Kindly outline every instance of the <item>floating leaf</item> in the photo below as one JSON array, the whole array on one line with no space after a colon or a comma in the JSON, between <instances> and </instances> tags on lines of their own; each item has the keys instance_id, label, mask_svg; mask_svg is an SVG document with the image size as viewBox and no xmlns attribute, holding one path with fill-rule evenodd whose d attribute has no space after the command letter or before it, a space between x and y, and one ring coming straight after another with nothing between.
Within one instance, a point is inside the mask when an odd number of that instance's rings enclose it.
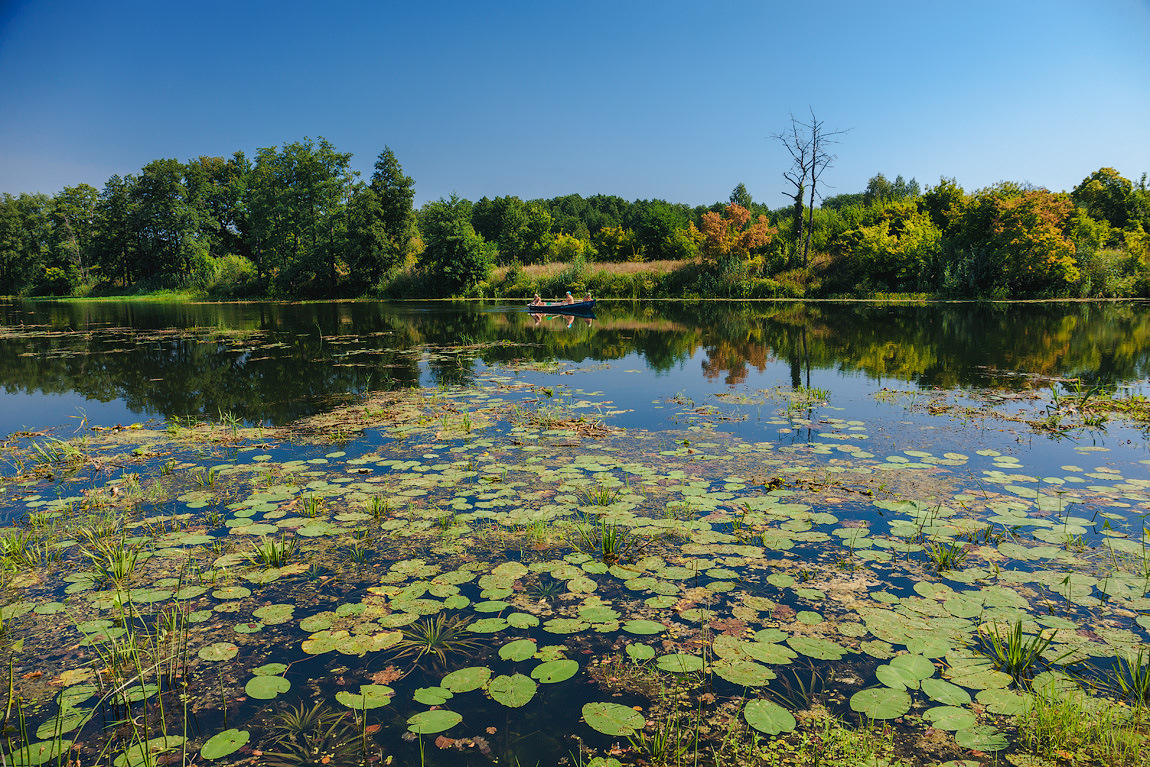
<instances>
[{"instance_id":1,"label":"floating leaf","mask_svg":"<svg viewBox=\"0 0 1150 767\"><path fill-rule=\"evenodd\" d=\"M529 639L518 639L507 643L500 648L499 655L501 659L516 662L522 661L532 657L535 653L537 648L537 643Z\"/></svg>"},{"instance_id":2,"label":"floating leaf","mask_svg":"<svg viewBox=\"0 0 1150 767\"><path fill-rule=\"evenodd\" d=\"M223 661L232 659L238 654L238 646L228 642L218 642L201 648L198 652L198 657L206 661Z\"/></svg>"},{"instance_id":3,"label":"floating leaf","mask_svg":"<svg viewBox=\"0 0 1150 767\"><path fill-rule=\"evenodd\" d=\"M660 669L674 673L684 673L700 671L704 668L704 663L702 658L694 655L679 653L660 656L657 661L657 664Z\"/></svg>"},{"instance_id":4,"label":"floating leaf","mask_svg":"<svg viewBox=\"0 0 1150 767\"><path fill-rule=\"evenodd\" d=\"M922 716L936 728L951 731L964 730L973 726L976 722L976 718L973 712L965 708L953 706L941 706L926 710Z\"/></svg>"},{"instance_id":5,"label":"floating leaf","mask_svg":"<svg viewBox=\"0 0 1150 767\"><path fill-rule=\"evenodd\" d=\"M887 688L872 688L857 692L850 698L850 706L852 710L866 715L873 719L892 719L904 715L910 709L911 701L910 695L904 691Z\"/></svg>"},{"instance_id":6,"label":"floating leaf","mask_svg":"<svg viewBox=\"0 0 1150 767\"><path fill-rule=\"evenodd\" d=\"M543 663L532 670L530 676L540 682L545 684L562 682L574 676L579 671L579 665L577 661L565 659L560 659Z\"/></svg>"},{"instance_id":7,"label":"floating leaf","mask_svg":"<svg viewBox=\"0 0 1150 767\"><path fill-rule=\"evenodd\" d=\"M955 706L969 705L971 701L970 695L962 688L940 679L926 679L921 682L922 691L933 700L946 705Z\"/></svg>"},{"instance_id":8,"label":"floating leaf","mask_svg":"<svg viewBox=\"0 0 1150 767\"><path fill-rule=\"evenodd\" d=\"M1005 736L993 726L985 725L979 725L955 732L955 742L964 748L987 752L993 752L1008 748L1008 742Z\"/></svg>"},{"instance_id":9,"label":"floating leaf","mask_svg":"<svg viewBox=\"0 0 1150 767\"><path fill-rule=\"evenodd\" d=\"M523 674L515 674L510 676L502 675L496 677L488 683L487 691L493 700L509 708L518 708L524 705L533 698L537 689L537 683Z\"/></svg>"},{"instance_id":10,"label":"floating leaf","mask_svg":"<svg viewBox=\"0 0 1150 767\"><path fill-rule=\"evenodd\" d=\"M626 706L614 703L596 702L585 704L582 709L582 716L586 723L593 729L601 733L612 736L631 736L644 726L645 720L642 713Z\"/></svg>"},{"instance_id":11,"label":"floating leaf","mask_svg":"<svg viewBox=\"0 0 1150 767\"><path fill-rule=\"evenodd\" d=\"M418 734L433 734L445 731L449 729L462 721L462 715L446 709L438 709L418 713L410 717L407 721L409 731Z\"/></svg>"},{"instance_id":12,"label":"floating leaf","mask_svg":"<svg viewBox=\"0 0 1150 767\"><path fill-rule=\"evenodd\" d=\"M492 672L490 668L484 667L467 667L452 672L444 676L440 685L454 693L463 693L472 691L483 687L491 677Z\"/></svg>"},{"instance_id":13,"label":"floating leaf","mask_svg":"<svg viewBox=\"0 0 1150 767\"><path fill-rule=\"evenodd\" d=\"M216 734L205 742L201 749L201 757L210 760L220 759L237 751L249 741L250 735L247 731L240 730L232 728Z\"/></svg>"},{"instance_id":14,"label":"floating leaf","mask_svg":"<svg viewBox=\"0 0 1150 767\"><path fill-rule=\"evenodd\" d=\"M336 693L336 700L343 705L356 710L371 709L385 706L390 703L394 694L394 690L386 685L369 684L361 686L358 694L347 691L340 691Z\"/></svg>"},{"instance_id":15,"label":"floating leaf","mask_svg":"<svg viewBox=\"0 0 1150 767\"><path fill-rule=\"evenodd\" d=\"M664 625L655 621L640 619L634 619L625 622L621 625L622 630L632 634L641 635L651 635L661 633L667 629Z\"/></svg>"},{"instance_id":16,"label":"floating leaf","mask_svg":"<svg viewBox=\"0 0 1150 767\"><path fill-rule=\"evenodd\" d=\"M648 645L635 643L637 644L628 644L625 649L627 655L636 661L645 661L655 657L656 653L654 649Z\"/></svg>"},{"instance_id":17,"label":"floating leaf","mask_svg":"<svg viewBox=\"0 0 1150 767\"><path fill-rule=\"evenodd\" d=\"M839 660L849 651L839 645L828 640L814 637L797 636L787 638L787 644L796 651L806 656L820 660Z\"/></svg>"},{"instance_id":18,"label":"floating leaf","mask_svg":"<svg viewBox=\"0 0 1150 767\"><path fill-rule=\"evenodd\" d=\"M291 683L283 677L267 675L257 675L247 682L245 686L245 693L252 698L264 700L274 699L278 694L289 691Z\"/></svg>"},{"instance_id":19,"label":"floating leaf","mask_svg":"<svg viewBox=\"0 0 1150 767\"><path fill-rule=\"evenodd\" d=\"M413 697L416 701L425 705L434 706L441 705L453 697L453 692L441 687L428 687L426 688L419 688L414 691Z\"/></svg>"},{"instance_id":20,"label":"floating leaf","mask_svg":"<svg viewBox=\"0 0 1150 767\"><path fill-rule=\"evenodd\" d=\"M776 677L775 673L768 668L752 661L746 660L735 660L716 663L712 669L714 673L729 682L744 687L762 686L767 684Z\"/></svg>"},{"instance_id":21,"label":"floating leaf","mask_svg":"<svg viewBox=\"0 0 1150 767\"><path fill-rule=\"evenodd\" d=\"M778 735L791 732L795 729L797 723L793 715L788 711L772 701L759 699L748 702L744 708L744 716L749 726L760 732L770 735Z\"/></svg>"},{"instance_id":22,"label":"floating leaf","mask_svg":"<svg viewBox=\"0 0 1150 767\"><path fill-rule=\"evenodd\" d=\"M252 673L256 675L271 676L279 676L286 672L288 666L282 663L272 662L253 669Z\"/></svg>"}]
</instances>

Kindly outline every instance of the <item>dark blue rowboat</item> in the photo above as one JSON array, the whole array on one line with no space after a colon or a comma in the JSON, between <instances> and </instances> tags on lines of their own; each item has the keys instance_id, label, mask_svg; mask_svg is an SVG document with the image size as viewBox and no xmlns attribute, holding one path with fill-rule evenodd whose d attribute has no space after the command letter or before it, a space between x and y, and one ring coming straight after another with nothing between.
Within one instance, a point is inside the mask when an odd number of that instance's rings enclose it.
<instances>
[{"instance_id":1,"label":"dark blue rowboat","mask_svg":"<svg viewBox=\"0 0 1150 767\"><path fill-rule=\"evenodd\" d=\"M586 315L592 313L596 301L593 299L589 301L583 301L567 304L559 303L535 305L528 305L527 310L532 313L561 314L565 314Z\"/></svg>"}]
</instances>

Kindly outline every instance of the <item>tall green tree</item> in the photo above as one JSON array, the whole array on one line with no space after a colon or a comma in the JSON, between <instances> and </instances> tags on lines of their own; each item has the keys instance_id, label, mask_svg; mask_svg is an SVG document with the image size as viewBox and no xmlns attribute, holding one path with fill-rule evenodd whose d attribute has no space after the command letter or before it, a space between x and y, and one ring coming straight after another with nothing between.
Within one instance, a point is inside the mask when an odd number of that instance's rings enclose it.
<instances>
[{"instance_id":1,"label":"tall green tree","mask_svg":"<svg viewBox=\"0 0 1150 767\"><path fill-rule=\"evenodd\" d=\"M58 270L53 276L58 283L54 292L69 292L77 286L92 281L95 250L96 209L99 196L99 191L86 183L71 187L66 187L54 196L50 218L52 233L51 254L49 258L49 268Z\"/></svg>"},{"instance_id":2,"label":"tall green tree","mask_svg":"<svg viewBox=\"0 0 1150 767\"><path fill-rule=\"evenodd\" d=\"M0 293L19 293L37 289L43 282L51 249L52 235L50 222L51 198L41 194L23 194L16 196L5 193L0 200Z\"/></svg>"},{"instance_id":3,"label":"tall green tree","mask_svg":"<svg viewBox=\"0 0 1150 767\"><path fill-rule=\"evenodd\" d=\"M390 270L402 264L411 250L412 241L416 233L416 218L413 205L415 191L413 178L405 175L392 150L387 146L377 159L370 184L356 186L349 203L348 230L348 261L352 283L360 290L376 284Z\"/></svg>"},{"instance_id":4,"label":"tall green tree","mask_svg":"<svg viewBox=\"0 0 1150 767\"><path fill-rule=\"evenodd\" d=\"M472 204L454 194L448 199L442 199L426 204L420 211L419 224L425 246L421 262L432 281L446 295L466 294L489 277L494 258L494 247L476 232L471 222Z\"/></svg>"},{"instance_id":5,"label":"tall green tree","mask_svg":"<svg viewBox=\"0 0 1150 767\"><path fill-rule=\"evenodd\" d=\"M109 178L100 193L96 208L96 231L94 239L94 259L100 271L101 279L112 283L131 284L139 275L140 250L138 234L135 227L137 219L135 196L132 192L137 178L130 174L123 176L117 174Z\"/></svg>"},{"instance_id":6,"label":"tall green tree","mask_svg":"<svg viewBox=\"0 0 1150 767\"><path fill-rule=\"evenodd\" d=\"M739 182L730 194L729 201L732 205L736 205L749 210L753 204L753 200L744 183Z\"/></svg>"}]
</instances>

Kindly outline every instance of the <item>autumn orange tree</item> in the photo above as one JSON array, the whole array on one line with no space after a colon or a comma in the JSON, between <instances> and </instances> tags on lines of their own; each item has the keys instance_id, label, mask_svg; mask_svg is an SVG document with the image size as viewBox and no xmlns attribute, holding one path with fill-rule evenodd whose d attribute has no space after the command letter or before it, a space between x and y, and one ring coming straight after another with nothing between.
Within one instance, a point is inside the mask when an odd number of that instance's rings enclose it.
<instances>
[{"instance_id":1,"label":"autumn orange tree","mask_svg":"<svg viewBox=\"0 0 1150 767\"><path fill-rule=\"evenodd\" d=\"M700 252L705 260L715 262L727 257L737 257L745 261L752 261L752 251L770 243L778 228L771 226L765 216L759 215L753 222L751 212L738 204L728 204L723 215L714 211L706 213L702 216L699 229L693 230L692 235L699 244Z\"/></svg>"},{"instance_id":2,"label":"autumn orange tree","mask_svg":"<svg viewBox=\"0 0 1150 767\"><path fill-rule=\"evenodd\" d=\"M1003 183L976 193L966 204L954 229L955 239L960 248L984 250L991 259L993 280L1011 296L1063 293L1080 275L1076 257L1076 246L1069 235L1075 206L1069 195L1040 189L1028 189L1012 183Z\"/></svg>"}]
</instances>

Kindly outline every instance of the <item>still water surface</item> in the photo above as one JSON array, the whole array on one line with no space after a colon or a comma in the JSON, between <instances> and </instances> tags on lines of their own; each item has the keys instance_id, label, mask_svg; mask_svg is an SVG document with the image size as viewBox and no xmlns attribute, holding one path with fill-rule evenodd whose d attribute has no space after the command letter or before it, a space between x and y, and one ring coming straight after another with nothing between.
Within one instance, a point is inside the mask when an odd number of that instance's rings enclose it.
<instances>
[{"instance_id":1,"label":"still water surface","mask_svg":"<svg viewBox=\"0 0 1150 767\"><path fill-rule=\"evenodd\" d=\"M674 715L665 688L680 691L717 739L732 720L752 722L747 696L799 709L800 664L819 680L818 702L837 714L894 720L910 709L948 718L947 758L1015 748L1001 738L1017 696L978 653L986 627L1023 620L1029 630L1059 631L1056 648L1095 676L1146 638L1150 563L1143 520L1150 511L1150 457L1145 429L1116 420L1086 428L1033 428L1062 397L1145 391L1150 364L1150 318L1138 304L608 304L593 318L531 318L517 306L472 303L156 304L0 302L0 434L42 430L64 439L83 433L85 457L67 470L31 450L41 435L14 434L0 488L5 535L60 545L61 562L9 581L11 637L26 636L34 657L18 661L17 675L48 669L43 679L88 680L45 627L64 609L94 645L115 639L116 590L89 572L67 515L113 512L153 556L128 583L141 605L178 606L190 622L193 751L223 730L241 728L253 741L232 759L275 747L288 705L325 701L337 710L381 704L355 742L410 764L557 763L584 745L600 756L622 741L625 763L642 757L594 717L595 707L640 705L655 722ZM436 615L469 621L468 645L444 663L414 663L398 640ZM299 543L290 566L266 569L253 562L251 542L277 536ZM606 524L643 546L616 561L580 534ZM446 704L461 717L435 745L411 737ZM961 549L969 558L943 570L931 565L929 546ZM374 410L381 421L361 432L327 415ZM81 724L85 749L99 751L111 731ZM233 425L207 436L189 427L197 419ZM55 688L21 693L41 703L39 725ZM917 725L900 720L900 737L911 743ZM139 430L91 429L147 421ZM358 752L339 755L332 764L355 764ZM899 688L913 670L913 696ZM890 670L896 654L912 666Z\"/></svg>"}]
</instances>

